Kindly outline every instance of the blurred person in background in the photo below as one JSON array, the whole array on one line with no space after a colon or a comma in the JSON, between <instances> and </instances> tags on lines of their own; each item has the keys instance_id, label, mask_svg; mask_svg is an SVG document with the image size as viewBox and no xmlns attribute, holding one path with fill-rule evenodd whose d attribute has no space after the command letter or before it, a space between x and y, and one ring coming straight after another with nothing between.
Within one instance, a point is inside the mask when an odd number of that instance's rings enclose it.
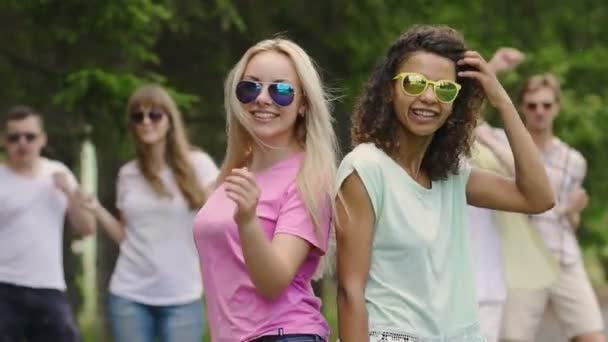
<instances>
[{"instance_id":1,"label":"blurred person in background","mask_svg":"<svg viewBox=\"0 0 608 342\"><path fill-rule=\"evenodd\" d=\"M531 76L524 82L517 100L527 128L539 151L556 196L557 205L552 209L538 215L531 216L531 222L540 233L547 247L559 263L557 278L554 282L543 288L534 290L518 289L509 290L505 311L503 330L503 339L507 341L533 341L547 305L552 305L566 335L570 340L578 342L595 342L604 341L603 328L603 321L597 298L585 269L580 248L575 234L580 222L581 211L588 205L588 196L582 185L587 169L587 163L582 154L555 136L553 132L554 122L560 110L560 85L557 76L548 73Z\"/></svg>"},{"instance_id":2,"label":"blurred person in background","mask_svg":"<svg viewBox=\"0 0 608 342\"><path fill-rule=\"evenodd\" d=\"M555 279L555 266L538 233L531 225L527 215L469 206L469 217L476 285L476 292L480 313L480 325L489 342L499 341L504 306L507 295L507 288L541 288ZM476 137L472 150L471 165L506 176L514 175L508 164L512 164L513 155L504 130L491 127L481 116L474 132ZM504 72L514 69L525 59L525 55L516 49L503 47L497 50L487 65L496 73Z\"/></svg>"},{"instance_id":3,"label":"blurred person in background","mask_svg":"<svg viewBox=\"0 0 608 342\"><path fill-rule=\"evenodd\" d=\"M192 232L194 215L207 199L208 189L215 181L218 171L216 165L207 153L192 148L187 138L181 115L173 99L161 86L151 84L139 88L130 96L127 106L128 125L136 145L136 159L128 162L119 171L116 188L116 206L120 212L117 219L97 202L91 207L106 233L120 245L120 251L110 283L109 310L111 325L116 342L200 342L204 332L204 321L202 300L203 286Z\"/></svg>"},{"instance_id":4,"label":"blurred person in background","mask_svg":"<svg viewBox=\"0 0 608 342\"><path fill-rule=\"evenodd\" d=\"M45 342L49 341L72 342L81 340L77 325L67 297L63 266L63 244L64 222L66 213L70 224L76 234L82 236L94 233L96 229L95 218L86 208L91 198L82 192L72 172L61 162L41 157L41 151L48 142L41 115L27 106L16 106L9 110L4 126L3 141L7 156L7 162L0 164L0 250L0 342Z\"/></svg>"}]
</instances>

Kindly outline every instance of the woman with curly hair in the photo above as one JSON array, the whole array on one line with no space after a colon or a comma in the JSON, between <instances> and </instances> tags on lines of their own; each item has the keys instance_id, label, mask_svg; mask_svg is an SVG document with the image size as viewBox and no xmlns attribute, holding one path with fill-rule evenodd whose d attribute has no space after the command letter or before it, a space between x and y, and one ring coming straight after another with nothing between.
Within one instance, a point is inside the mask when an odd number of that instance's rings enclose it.
<instances>
[{"instance_id":1,"label":"woman with curly hair","mask_svg":"<svg viewBox=\"0 0 608 342\"><path fill-rule=\"evenodd\" d=\"M340 338L344 341L484 341L479 328L467 218L467 204L494 209L531 213L543 212L554 205L554 197L540 158L508 95L479 53L467 50L462 36L453 29L443 26L416 26L400 36L371 75L357 103L352 120L352 141L355 148L341 163L336 177L339 188L337 204L338 309ZM470 152L472 135L484 96L500 113L515 157L516 173L513 179L471 167L464 161Z\"/></svg>"}]
</instances>

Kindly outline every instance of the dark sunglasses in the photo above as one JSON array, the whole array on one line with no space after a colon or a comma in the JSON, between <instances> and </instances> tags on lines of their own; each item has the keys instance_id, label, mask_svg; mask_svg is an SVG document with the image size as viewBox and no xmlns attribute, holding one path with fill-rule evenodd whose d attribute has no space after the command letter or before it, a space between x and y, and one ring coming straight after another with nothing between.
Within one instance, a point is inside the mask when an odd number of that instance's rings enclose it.
<instances>
[{"instance_id":1,"label":"dark sunglasses","mask_svg":"<svg viewBox=\"0 0 608 342\"><path fill-rule=\"evenodd\" d=\"M29 132L24 132L22 133L13 133L7 134L7 141L10 143L16 143L20 141L22 137L25 138L26 142L29 143L33 142L38 136L38 134Z\"/></svg>"},{"instance_id":2,"label":"dark sunglasses","mask_svg":"<svg viewBox=\"0 0 608 342\"><path fill-rule=\"evenodd\" d=\"M531 102L527 103L525 105L527 109L533 111L542 106L542 107L544 110L548 110L552 108L554 104L553 102L544 102L540 103Z\"/></svg>"},{"instance_id":3,"label":"dark sunglasses","mask_svg":"<svg viewBox=\"0 0 608 342\"><path fill-rule=\"evenodd\" d=\"M268 83L268 92L273 101L278 105L283 107L288 106L293 102L295 94L294 86L287 82L274 82L272 83ZM237 98L240 102L245 104L250 103L256 99L261 93L263 89L264 83L253 81L244 81L239 82L236 87L236 94Z\"/></svg>"},{"instance_id":4,"label":"dark sunglasses","mask_svg":"<svg viewBox=\"0 0 608 342\"><path fill-rule=\"evenodd\" d=\"M153 110L146 113L142 111L139 111L131 113L131 121L136 124L140 124L144 122L145 117L147 116L151 122L156 123L160 121L163 117L165 114L162 112Z\"/></svg>"}]
</instances>

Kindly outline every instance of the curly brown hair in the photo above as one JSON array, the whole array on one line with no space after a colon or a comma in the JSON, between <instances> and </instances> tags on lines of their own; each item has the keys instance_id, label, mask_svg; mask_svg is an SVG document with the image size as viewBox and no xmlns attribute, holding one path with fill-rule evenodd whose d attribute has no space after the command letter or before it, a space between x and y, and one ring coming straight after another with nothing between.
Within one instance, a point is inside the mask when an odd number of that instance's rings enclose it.
<instances>
[{"instance_id":1,"label":"curly brown hair","mask_svg":"<svg viewBox=\"0 0 608 342\"><path fill-rule=\"evenodd\" d=\"M393 79L400 65L415 52L430 52L457 62L467 49L462 35L452 28L445 26L420 25L414 27L403 33L389 49L386 55L374 69L357 101L351 121L351 138L353 146L363 143L371 142L391 156L395 155L399 148L396 134L402 127L394 110L391 90ZM431 180L445 179L451 174L457 174L461 158L470 155L473 128L475 127L484 96L483 90L477 81L469 78L457 77L456 81L463 86L453 105L453 111L446 121L435 133L422 162L422 168L428 175ZM455 65L457 72L469 69L470 67Z\"/></svg>"}]
</instances>

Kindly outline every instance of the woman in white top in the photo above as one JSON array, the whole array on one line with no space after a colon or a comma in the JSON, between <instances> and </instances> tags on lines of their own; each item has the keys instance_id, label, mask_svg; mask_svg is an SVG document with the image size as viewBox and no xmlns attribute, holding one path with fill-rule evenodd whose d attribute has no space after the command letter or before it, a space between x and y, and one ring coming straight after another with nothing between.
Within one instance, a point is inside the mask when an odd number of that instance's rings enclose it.
<instances>
[{"instance_id":1,"label":"woman in white top","mask_svg":"<svg viewBox=\"0 0 608 342\"><path fill-rule=\"evenodd\" d=\"M203 334L202 280L192 233L194 213L205 202L207 195L205 188L213 184L218 172L216 165L206 153L192 150L187 139L180 114L175 103L164 89L157 85L148 85L136 90L130 97L127 108L130 129L135 139L137 157L120 168L117 183L117 207L120 213L120 219L116 219L102 206L96 205L94 209L97 217L105 230L113 240L120 244L120 253L111 279L109 308L111 325L117 342L153 342L158 340L165 342L200 342Z\"/></svg>"}]
</instances>

